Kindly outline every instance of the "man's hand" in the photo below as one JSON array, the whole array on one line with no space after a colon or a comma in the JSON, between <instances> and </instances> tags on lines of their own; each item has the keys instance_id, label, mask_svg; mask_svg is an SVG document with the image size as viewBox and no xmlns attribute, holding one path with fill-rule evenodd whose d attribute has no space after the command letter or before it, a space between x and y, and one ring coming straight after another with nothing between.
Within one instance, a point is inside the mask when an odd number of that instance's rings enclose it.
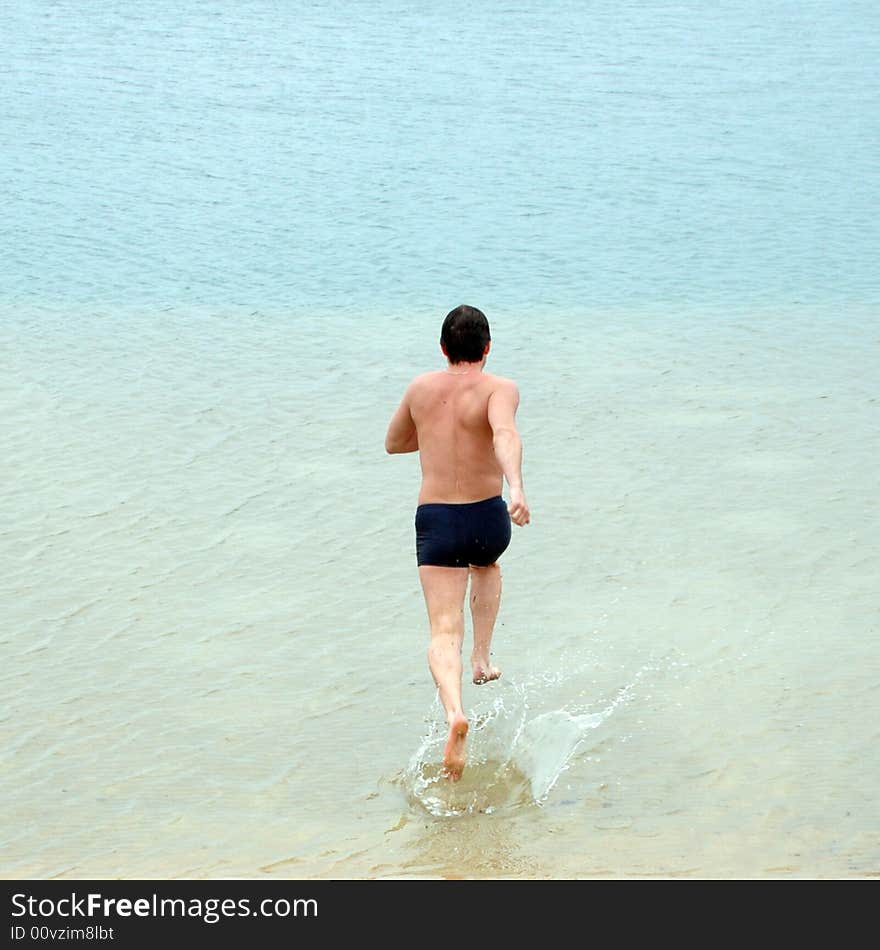
<instances>
[{"instance_id":1,"label":"man's hand","mask_svg":"<svg viewBox=\"0 0 880 950\"><path fill-rule=\"evenodd\" d=\"M516 525L521 526L528 524L530 520L530 511L522 489L512 489L510 491L510 498L508 506L508 511L512 520Z\"/></svg>"}]
</instances>

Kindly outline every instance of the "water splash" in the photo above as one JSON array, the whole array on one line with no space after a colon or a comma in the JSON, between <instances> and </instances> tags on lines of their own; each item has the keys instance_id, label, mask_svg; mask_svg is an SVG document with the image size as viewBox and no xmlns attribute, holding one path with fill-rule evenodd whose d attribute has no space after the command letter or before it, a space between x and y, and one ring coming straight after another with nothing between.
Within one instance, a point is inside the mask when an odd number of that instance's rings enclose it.
<instances>
[{"instance_id":1,"label":"water splash","mask_svg":"<svg viewBox=\"0 0 880 950\"><path fill-rule=\"evenodd\" d=\"M569 705L536 712L532 706L546 701L545 691L534 694L535 683L510 684L506 693L495 698L489 706L472 714L468 741L468 762L461 780L452 784L443 774L441 760L446 737L445 721L438 703L432 713L429 729L399 780L413 803L435 816L448 817L543 804L560 777L594 730L603 724L620 704L627 700L635 683L625 686L601 711L585 712L582 707ZM541 685L548 685L545 676Z\"/></svg>"}]
</instances>

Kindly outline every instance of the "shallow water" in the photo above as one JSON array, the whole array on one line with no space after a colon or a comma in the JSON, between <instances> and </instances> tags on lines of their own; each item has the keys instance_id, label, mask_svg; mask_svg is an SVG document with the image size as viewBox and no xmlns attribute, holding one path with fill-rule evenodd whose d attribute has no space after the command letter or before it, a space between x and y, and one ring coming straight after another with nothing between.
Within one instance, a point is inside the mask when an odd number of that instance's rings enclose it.
<instances>
[{"instance_id":1,"label":"shallow water","mask_svg":"<svg viewBox=\"0 0 880 950\"><path fill-rule=\"evenodd\" d=\"M154 4L148 16L121 3L84 15L78 5L17 0L0 12L0 26L14 36L0 93L7 145L0 158L10 241L0 261L0 595L1 875L8 877L854 877L878 874L877 478L880 333L877 281L877 10L867 3L779 5L599 4L589 17L574 3L539 11L486 3L478 11L417 14L401 5ZM443 314L462 299L485 308L494 329L490 369L519 380L526 480L533 518L504 555L504 592L495 643L500 682L465 688L470 761L460 784L439 779L443 730L426 663L427 629L413 556L418 459L383 455L384 427L411 374L440 365L436 342Z\"/></svg>"}]
</instances>

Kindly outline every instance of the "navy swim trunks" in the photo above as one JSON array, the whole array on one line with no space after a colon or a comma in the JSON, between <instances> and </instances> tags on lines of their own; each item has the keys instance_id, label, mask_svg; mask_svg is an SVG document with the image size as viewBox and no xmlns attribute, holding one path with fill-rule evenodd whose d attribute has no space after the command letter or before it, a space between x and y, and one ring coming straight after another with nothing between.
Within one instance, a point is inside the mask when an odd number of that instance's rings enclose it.
<instances>
[{"instance_id":1,"label":"navy swim trunks","mask_svg":"<svg viewBox=\"0 0 880 950\"><path fill-rule=\"evenodd\" d=\"M506 504L500 495L481 501L457 504L427 503L418 506L415 518L417 562L419 566L430 565L451 567L486 566L493 564L508 547L511 537L511 523Z\"/></svg>"}]
</instances>

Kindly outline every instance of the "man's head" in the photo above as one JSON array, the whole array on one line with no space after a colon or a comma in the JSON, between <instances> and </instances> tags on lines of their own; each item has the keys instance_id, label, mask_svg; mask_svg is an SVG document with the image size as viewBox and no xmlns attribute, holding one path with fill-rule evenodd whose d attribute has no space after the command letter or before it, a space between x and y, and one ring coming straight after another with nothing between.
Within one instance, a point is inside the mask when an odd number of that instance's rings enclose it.
<instances>
[{"instance_id":1,"label":"man's head","mask_svg":"<svg viewBox=\"0 0 880 950\"><path fill-rule=\"evenodd\" d=\"M480 362L488 351L491 337L487 319L481 311L471 306L461 305L450 311L446 317L442 326L440 342L442 350L451 363L472 362Z\"/></svg>"}]
</instances>

